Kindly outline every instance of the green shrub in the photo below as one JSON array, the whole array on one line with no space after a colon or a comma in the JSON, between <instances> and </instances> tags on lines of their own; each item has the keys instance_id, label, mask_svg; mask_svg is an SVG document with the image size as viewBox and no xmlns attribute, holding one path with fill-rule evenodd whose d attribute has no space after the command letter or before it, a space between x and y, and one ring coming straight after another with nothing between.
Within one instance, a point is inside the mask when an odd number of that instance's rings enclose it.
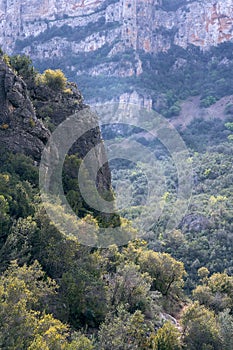
<instances>
[{"instance_id":1,"label":"green shrub","mask_svg":"<svg viewBox=\"0 0 233 350\"><path fill-rule=\"evenodd\" d=\"M228 103L225 108L224 113L225 115L229 115L233 114L233 104L232 103Z\"/></svg>"},{"instance_id":2,"label":"green shrub","mask_svg":"<svg viewBox=\"0 0 233 350\"><path fill-rule=\"evenodd\" d=\"M10 58L7 54L3 54L2 58L5 63L10 67Z\"/></svg>"},{"instance_id":3,"label":"green shrub","mask_svg":"<svg viewBox=\"0 0 233 350\"><path fill-rule=\"evenodd\" d=\"M41 81L45 84L52 89L56 91L61 91L65 90L67 82L67 79L62 71L59 69L55 70L50 69L46 70L45 70L41 77Z\"/></svg>"},{"instance_id":4,"label":"green shrub","mask_svg":"<svg viewBox=\"0 0 233 350\"><path fill-rule=\"evenodd\" d=\"M231 131L233 131L233 122L228 122L224 124L227 129Z\"/></svg>"},{"instance_id":5,"label":"green shrub","mask_svg":"<svg viewBox=\"0 0 233 350\"><path fill-rule=\"evenodd\" d=\"M32 61L28 56L24 55L16 55L9 58L9 62L12 68L26 81L31 78L34 80L34 79L36 75L37 74L35 69L32 65Z\"/></svg>"},{"instance_id":6,"label":"green shrub","mask_svg":"<svg viewBox=\"0 0 233 350\"><path fill-rule=\"evenodd\" d=\"M213 96L207 96L207 97L201 100L200 105L202 107L207 108L216 102L216 98Z\"/></svg>"}]
</instances>

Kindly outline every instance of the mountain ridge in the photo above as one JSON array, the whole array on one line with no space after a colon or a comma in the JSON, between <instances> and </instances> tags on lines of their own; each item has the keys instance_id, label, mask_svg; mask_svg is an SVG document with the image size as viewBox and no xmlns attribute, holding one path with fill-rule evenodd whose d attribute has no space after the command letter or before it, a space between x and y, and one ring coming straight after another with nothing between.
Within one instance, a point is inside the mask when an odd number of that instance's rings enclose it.
<instances>
[{"instance_id":1,"label":"mountain ridge","mask_svg":"<svg viewBox=\"0 0 233 350\"><path fill-rule=\"evenodd\" d=\"M135 81L141 80L148 70L152 72L157 69L153 67L148 68L148 61L144 55L150 55L149 61L154 61L160 52L165 54L172 50L174 46L187 51L190 45L200 49L205 52L222 43L233 43L232 27L233 21L233 5L232 0L191 1L183 0L166 1L162 0L108 0L104 1L88 0L72 1L67 4L63 1L45 0L39 3L35 1L28 1L20 2L15 0L2 2L1 11L2 26L0 28L0 45L8 54L23 53L29 55L40 70L47 68L62 68L70 79L79 83L89 102L94 95L94 100L98 99L98 95L90 85L96 84L96 90L101 90L103 85L109 84L109 78L115 78L109 91L113 92L107 98L116 97L134 88L139 92L143 90L135 87ZM178 67L185 65L181 54L177 63ZM148 82L144 82L144 88L150 90ZM149 94L143 92L144 98ZM106 95L106 91L100 95Z\"/></svg>"}]
</instances>

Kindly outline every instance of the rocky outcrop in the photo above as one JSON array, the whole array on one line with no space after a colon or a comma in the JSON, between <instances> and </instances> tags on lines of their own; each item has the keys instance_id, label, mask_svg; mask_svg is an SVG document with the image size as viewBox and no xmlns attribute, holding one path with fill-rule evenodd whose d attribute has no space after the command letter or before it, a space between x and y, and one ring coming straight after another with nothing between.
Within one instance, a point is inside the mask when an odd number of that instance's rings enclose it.
<instances>
[{"instance_id":1,"label":"rocky outcrop","mask_svg":"<svg viewBox=\"0 0 233 350\"><path fill-rule=\"evenodd\" d=\"M188 214L190 215L186 215L180 225L180 228L181 226L183 232L199 232L203 230L209 229L211 225L210 226L210 221L204 215L198 214Z\"/></svg>"},{"instance_id":2,"label":"rocky outcrop","mask_svg":"<svg viewBox=\"0 0 233 350\"><path fill-rule=\"evenodd\" d=\"M91 116L91 120L80 121L80 129L83 123L87 123L89 131L80 137L74 144L70 151L72 153L77 152L80 158L84 158L89 151L97 145L101 144L101 152L95 154L98 164L102 164L105 157L105 152L103 144L97 116L88 112L89 107L83 104L83 99L81 94L76 85L68 82L66 91L55 91L43 84L33 84L31 81L29 90L24 81L12 71L4 61L0 58L0 146L5 148L15 153L23 153L32 157L35 161L39 161L43 150L51 134L48 128L46 128L43 122L48 123L48 118L51 125L55 127L68 117L80 111L76 118ZM111 173L107 162L103 167L99 166L100 169L97 175L97 186L101 193L111 189Z\"/></svg>"},{"instance_id":3,"label":"rocky outcrop","mask_svg":"<svg viewBox=\"0 0 233 350\"><path fill-rule=\"evenodd\" d=\"M57 91L50 88L44 84L32 84L29 89L30 98L36 111L36 114L38 118L51 123L55 126L59 125L63 121L69 116L82 109L86 107L83 102L83 98L80 91L75 83L68 83L67 88L63 91Z\"/></svg>"},{"instance_id":4,"label":"rocky outcrop","mask_svg":"<svg viewBox=\"0 0 233 350\"><path fill-rule=\"evenodd\" d=\"M134 104L140 107L140 108L144 108L148 110L151 110L152 108L152 100L150 96L141 95L136 91L131 92L133 93L125 93L119 96L119 103L122 104Z\"/></svg>"},{"instance_id":5,"label":"rocky outcrop","mask_svg":"<svg viewBox=\"0 0 233 350\"><path fill-rule=\"evenodd\" d=\"M37 161L40 157L41 153L50 135L50 133L38 119L29 96L26 85L22 79L14 74L12 70L0 59L0 107L1 105L0 114L0 143L13 152L17 152L24 153L31 156Z\"/></svg>"}]
</instances>

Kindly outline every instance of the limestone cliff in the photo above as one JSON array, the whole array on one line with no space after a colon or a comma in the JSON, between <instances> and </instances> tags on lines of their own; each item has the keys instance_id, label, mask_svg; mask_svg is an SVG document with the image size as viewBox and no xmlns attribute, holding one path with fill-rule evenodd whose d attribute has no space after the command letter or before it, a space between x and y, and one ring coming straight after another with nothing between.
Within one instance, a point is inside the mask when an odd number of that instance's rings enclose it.
<instances>
[{"instance_id":1,"label":"limestone cliff","mask_svg":"<svg viewBox=\"0 0 233 350\"><path fill-rule=\"evenodd\" d=\"M86 52L96 50L106 44L113 46L112 54L119 50L121 51L126 48L142 49L147 52L156 52L166 50L172 42L183 47L190 43L206 48L233 39L232 27L233 21L233 5L232 0L221 0L185 1L171 0L170 2L176 10L168 11L167 1L159 0L109 0L105 1L93 0L72 0L67 3L63 0L47 0L35 1L3 0L0 5L1 26L0 31L0 45L11 54L20 46L24 46L24 51L30 53L39 58L60 56L68 48L75 52ZM173 31L174 37L167 36L168 31ZM33 42L29 45L29 38Z\"/></svg>"},{"instance_id":2,"label":"limestone cliff","mask_svg":"<svg viewBox=\"0 0 233 350\"><path fill-rule=\"evenodd\" d=\"M0 5L0 44L5 52L12 54L17 52L25 53L31 56L39 69L43 69L48 66L61 68L73 79L86 88L87 84L92 85L86 78L80 79L84 75L90 76L98 88L98 77L131 78L140 76L145 70L144 54L155 55L161 52L166 52L175 45L185 49L191 44L205 50L224 42L233 42L233 0L227 0L72 0L68 2L61 0L23 0L1 0ZM122 88L113 92L116 96L126 91ZM91 91L88 98L96 94Z\"/></svg>"},{"instance_id":3,"label":"limestone cliff","mask_svg":"<svg viewBox=\"0 0 233 350\"><path fill-rule=\"evenodd\" d=\"M172 42L185 48L189 43L206 48L233 39L232 27L233 21L233 0L205 0L201 1L175 0L170 0L170 6L168 1L160 0L107 0L103 1L95 0L74 0L67 2L63 0L43 0L39 1L31 0L20 1L16 0L3 0L0 4L0 16L1 20L0 33L0 44L4 50L10 53L20 49L38 59L64 56L68 53L77 54L81 52L95 51L106 45L113 47L108 56L112 56L129 48L154 53L167 50ZM140 61L135 72L132 68L128 70L128 75L136 73L140 74Z\"/></svg>"}]
</instances>

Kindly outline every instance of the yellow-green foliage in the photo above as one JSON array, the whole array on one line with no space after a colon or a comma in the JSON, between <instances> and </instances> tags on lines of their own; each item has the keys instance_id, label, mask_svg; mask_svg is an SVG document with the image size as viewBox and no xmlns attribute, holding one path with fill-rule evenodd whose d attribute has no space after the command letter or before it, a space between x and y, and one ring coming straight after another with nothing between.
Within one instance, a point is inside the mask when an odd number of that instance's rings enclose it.
<instances>
[{"instance_id":1,"label":"yellow-green foliage","mask_svg":"<svg viewBox=\"0 0 233 350\"><path fill-rule=\"evenodd\" d=\"M48 86L52 89L56 91L64 91L66 87L67 81L67 79L62 71L59 69L55 70L49 69L44 71L40 78L40 81Z\"/></svg>"},{"instance_id":2,"label":"yellow-green foliage","mask_svg":"<svg viewBox=\"0 0 233 350\"><path fill-rule=\"evenodd\" d=\"M174 325L169 322L165 322L167 323L164 323L163 327L158 330L155 337L155 349L158 350L177 350L181 349L181 335L179 331Z\"/></svg>"},{"instance_id":3,"label":"yellow-green foliage","mask_svg":"<svg viewBox=\"0 0 233 350\"><path fill-rule=\"evenodd\" d=\"M176 295L180 291L184 283L183 278L186 274L183 263L176 260L170 255L166 253L158 253L151 250L144 250L140 255L138 259L139 264L142 272L148 272L150 276L154 279L152 286L153 289L160 291L163 295L167 295L171 293Z\"/></svg>"},{"instance_id":4,"label":"yellow-green foliage","mask_svg":"<svg viewBox=\"0 0 233 350\"><path fill-rule=\"evenodd\" d=\"M35 122L33 118L31 117L29 121L29 123L31 127L35 127Z\"/></svg>"},{"instance_id":5,"label":"yellow-green foliage","mask_svg":"<svg viewBox=\"0 0 233 350\"><path fill-rule=\"evenodd\" d=\"M126 311L123 306L119 306L117 310L117 315L113 316L111 314L107 315L105 322L101 324L98 336L99 343L98 349L105 350L113 349L116 350L122 350L135 349L146 350L148 349L155 350L154 342L155 334L154 330L151 323L146 321L144 315L138 310L131 314Z\"/></svg>"},{"instance_id":6,"label":"yellow-green foliage","mask_svg":"<svg viewBox=\"0 0 233 350\"><path fill-rule=\"evenodd\" d=\"M233 277L228 275L225 273L216 273L212 275L208 278L207 270L204 276L201 280L202 284L197 286L193 291L193 295L195 299L199 301L200 304L202 304L210 309L213 309L216 313L228 308L232 309L233 301ZM198 270L199 276L201 269ZM203 272L205 268L202 268Z\"/></svg>"},{"instance_id":7,"label":"yellow-green foliage","mask_svg":"<svg viewBox=\"0 0 233 350\"><path fill-rule=\"evenodd\" d=\"M6 123L5 123L1 125L1 129L4 130L8 129L9 127L10 126Z\"/></svg>"},{"instance_id":8,"label":"yellow-green foliage","mask_svg":"<svg viewBox=\"0 0 233 350\"><path fill-rule=\"evenodd\" d=\"M208 349L213 350L218 349L222 349L221 344L218 324L217 323L214 312L213 312L201 305L196 301L189 305L185 310L182 317L182 324L184 332L184 340L187 349L192 350L201 349L199 350L204 350Z\"/></svg>"},{"instance_id":9,"label":"yellow-green foliage","mask_svg":"<svg viewBox=\"0 0 233 350\"><path fill-rule=\"evenodd\" d=\"M47 277L42 270L38 262L34 262L30 267L25 266L19 267L16 262L12 262L9 268L0 278L0 298L1 302L0 313L0 336L1 348L15 350L23 349L34 350L70 350L75 349L92 350L91 342L84 335L76 334L74 338L71 342L69 341L70 331L67 325L56 319L50 314L44 312L40 312L40 305L48 299L49 295L54 295L56 286L56 283Z\"/></svg>"},{"instance_id":10,"label":"yellow-green foliage","mask_svg":"<svg viewBox=\"0 0 233 350\"><path fill-rule=\"evenodd\" d=\"M70 88L66 88L64 91L66 94L71 95L73 94L72 90Z\"/></svg>"},{"instance_id":11,"label":"yellow-green foliage","mask_svg":"<svg viewBox=\"0 0 233 350\"><path fill-rule=\"evenodd\" d=\"M231 131L233 131L233 123L231 122L227 122L226 124L225 122L225 127Z\"/></svg>"},{"instance_id":12,"label":"yellow-green foliage","mask_svg":"<svg viewBox=\"0 0 233 350\"><path fill-rule=\"evenodd\" d=\"M91 341L84 335L80 332L79 332L75 334L74 333L73 338L74 338L71 343L66 346L65 350L93 350L94 348Z\"/></svg>"},{"instance_id":13,"label":"yellow-green foliage","mask_svg":"<svg viewBox=\"0 0 233 350\"><path fill-rule=\"evenodd\" d=\"M3 54L3 60L9 67L10 65L10 58L7 54Z\"/></svg>"}]
</instances>

